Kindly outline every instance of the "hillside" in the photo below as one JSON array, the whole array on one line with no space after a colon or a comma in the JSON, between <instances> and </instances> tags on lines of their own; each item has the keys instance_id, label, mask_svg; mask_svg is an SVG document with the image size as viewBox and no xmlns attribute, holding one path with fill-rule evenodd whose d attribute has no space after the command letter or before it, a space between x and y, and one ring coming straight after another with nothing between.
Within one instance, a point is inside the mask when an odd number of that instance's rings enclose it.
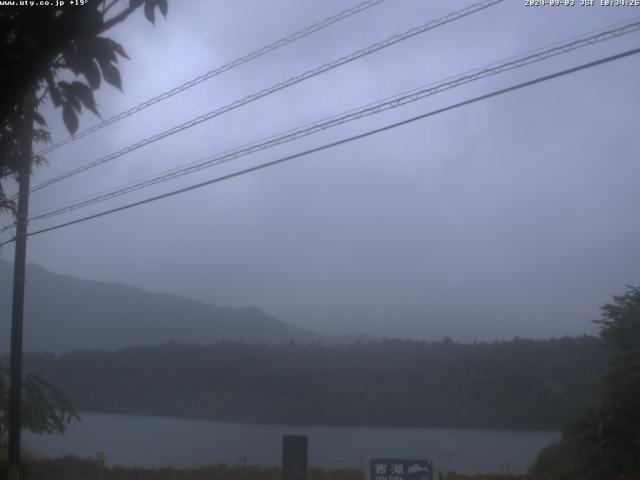
<instances>
[{"instance_id":1,"label":"hillside","mask_svg":"<svg viewBox=\"0 0 640 480\"><path fill-rule=\"evenodd\" d=\"M114 349L134 345L155 345L171 342L209 344L225 340L256 343L301 342L319 341L325 339L321 335L300 329L278 320L256 308L232 308L203 303L175 295L152 293L122 284L84 280L69 276L52 273L31 263L27 269L27 282L25 298L25 350L59 352L81 349ZM0 352L8 351L9 326L12 285L12 264L0 260L0 313L6 320L2 322Z\"/></svg>"},{"instance_id":2,"label":"hillside","mask_svg":"<svg viewBox=\"0 0 640 480\"><path fill-rule=\"evenodd\" d=\"M181 345L129 348L113 352L79 351L63 355L31 354L25 360L26 371L37 373L62 388L79 411L189 417L233 421L304 424L341 424L558 429L579 410L593 402L599 393L600 376L604 368L604 358L597 339L590 336L536 341L518 339L507 342L460 344L448 341L430 343L394 341L338 346L304 345L256 345L225 343L208 346Z\"/></svg>"}]
</instances>

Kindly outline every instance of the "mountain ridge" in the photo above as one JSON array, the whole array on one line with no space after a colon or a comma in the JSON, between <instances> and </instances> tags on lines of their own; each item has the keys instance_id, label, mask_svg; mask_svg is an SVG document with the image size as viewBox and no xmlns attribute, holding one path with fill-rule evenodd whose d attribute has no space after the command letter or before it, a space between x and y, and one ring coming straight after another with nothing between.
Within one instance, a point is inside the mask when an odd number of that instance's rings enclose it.
<instances>
[{"instance_id":1,"label":"mountain ridge","mask_svg":"<svg viewBox=\"0 0 640 480\"><path fill-rule=\"evenodd\" d=\"M202 345L226 341L267 344L293 342L306 343L331 341L329 337L285 323L254 306L240 307L220 306L169 293L156 293L122 283L81 279L70 275L51 272L36 264L28 264L25 292L25 318L24 345L25 351L48 351L56 353L81 349L111 350L129 346L155 345L172 342L193 343ZM4 340L0 345L0 352L8 351L9 341L13 264L0 260L0 312L5 319L0 328L0 334Z\"/></svg>"}]
</instances>

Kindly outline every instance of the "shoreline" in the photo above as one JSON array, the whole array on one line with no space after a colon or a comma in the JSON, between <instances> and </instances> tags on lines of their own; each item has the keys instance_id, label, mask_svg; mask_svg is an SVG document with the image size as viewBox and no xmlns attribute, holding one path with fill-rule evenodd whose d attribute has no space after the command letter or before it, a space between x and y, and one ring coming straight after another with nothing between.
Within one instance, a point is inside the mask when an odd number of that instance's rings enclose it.
<instances>
[{"instance_id":1,"label":"shoreline","mask_svg":"<svg viewBox=\"0 0 640 480\"><path fill-rule=\"evenodd\" d=\"M85 411L77 412L81 419L83 414L106 416L131 417L168 420L202 422L213 424L275 427L318 428L350 428L373 429L385 428L392 429L421 430L473 431L484 432L524 433L561 434L562 428L553 429L547 428L503 427L484 426L482 427L472 426L426 425L353 423L304 423L260 421L247 421L228 419L214 419L203 417L184 415L161 415L142 413L130 413L95 411Z\"/></svg>"}]
</instances>

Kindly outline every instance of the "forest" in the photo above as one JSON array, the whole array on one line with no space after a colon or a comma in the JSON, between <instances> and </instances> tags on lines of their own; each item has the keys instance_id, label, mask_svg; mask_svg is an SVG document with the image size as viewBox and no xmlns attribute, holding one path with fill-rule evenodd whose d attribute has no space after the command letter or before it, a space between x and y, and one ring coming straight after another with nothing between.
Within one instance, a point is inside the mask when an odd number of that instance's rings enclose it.
<instances>
[{"instance_id":1,"label":"forest","mask_svg":"<svg viewBox=\"0 0 640 480\"><path fill-rule=\"evenodd\" d=\"M45 378L66 394L77 411L186 417L212 420L269 423L549 429L559 429L578 412L592 405L597 400L606 361L598 338L586 336L541 340L514 339L510 341L462 344L446 339L436 342L393 340L345 345L254 345L239 343L220 343L208 346L169 344L153 347L133 347L112 351L77 351L62 354L32 353L25 357L25 370Z\"/></svg>"}]
</instances>

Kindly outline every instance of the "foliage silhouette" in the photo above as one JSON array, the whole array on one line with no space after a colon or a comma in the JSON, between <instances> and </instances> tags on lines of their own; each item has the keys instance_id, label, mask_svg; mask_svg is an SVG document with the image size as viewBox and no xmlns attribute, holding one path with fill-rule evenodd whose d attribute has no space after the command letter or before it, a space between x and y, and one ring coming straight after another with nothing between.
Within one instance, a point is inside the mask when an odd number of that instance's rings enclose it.
<instances>
[{"instance_id":1,"label":"foliage silhouette","mask_svg":"<svg viewBox=\"0 0 640 480\"><path fill-rule=\"evenodd\" d=\"M613 297L613 302L602 306L602 319L595 322L601 326L600 336L607 355L607 370L600 400L597 405L580 413L565 429L561 441L543 450L532 469L532 473L560 480L577 478L592 479L610 478L623 475L640 474L640 287L629 287L624 294Z\"/></svg>"},{"instance_id":2,"label":"foliage silhouette","mask_svg":"<svg viewBox=\"0 0 640 480\"><path fill-rule=\"evenodd\" d=\"M97 115L98 111L93 92L101 86L101 79L122 91L122 80L118 66L118 58L128 58L124 48L114 40L103 35L113 27L125 21L136 10L143 6L145 17L154 24L156 9L166 16L168 8L167 0L129 0L128 5L116 0L92 0L75 7L65 6L40 8L4 7L0 10L0 97L0 179L17 174L26 151L26 143L32 141L48 141L50 137L44 117L36 111L48 98L61 112L64 123L72 135L79 127L79 116L83 107ZM0 183L0 208L15 209L14 202L6 197ZM23 124L33 116L32 134L25 136ZM31 161L37 163L44 159L35 157Z\"/></svg>"},{"instance_id":3,"label":"foliage silhouette","mask_svg":"<svg viewBox=\"0 0 640 480\"><path fill-rule=\"evenodd\" d=\"M272 423L486 427L549 429L560 428L578 410L592 404L597 396L605 361L597 340L591 337L536 340L517 339L506 342L463 344L448 341L427 343L398 340L350 345L252 345L237 343L223 343L207 346L171 344L155 347L135 347L114 351L77 351L60 355L32 353L25 358L25 367L62 387L79 411L177 416L219 420Z\"/></svg>"},{"instance_id":4,"label":"foliage silhouette","mask_svg":"<svg viewBox=\"0 0 640 480\"><path fill-rule=\"evenodd\" d=\"M23 382L22 411L22 424L24 428L35 433L64 433L67 423L74 419L80 419L67 398L59 389L35 375L28 375ZM5 368L0 367L0 443L5 441L8 428L9 371Z\"/></svg>"}]
</instances>

